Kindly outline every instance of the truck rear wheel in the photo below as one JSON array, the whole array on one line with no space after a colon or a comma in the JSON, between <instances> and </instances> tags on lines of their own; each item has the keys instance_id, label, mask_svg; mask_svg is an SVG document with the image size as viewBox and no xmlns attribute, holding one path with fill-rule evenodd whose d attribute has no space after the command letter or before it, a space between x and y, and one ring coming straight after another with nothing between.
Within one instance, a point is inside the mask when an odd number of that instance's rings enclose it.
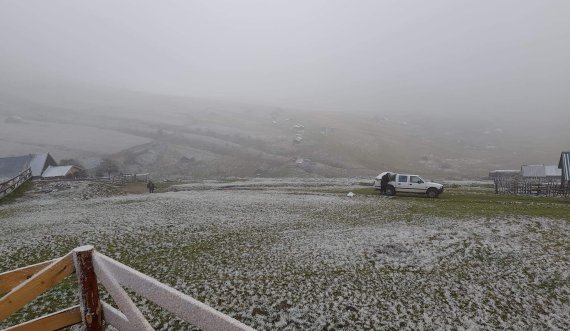
<instances>
[{"instance_id":1,"label":"truck rear wheel","mask_svg":"<svg viewBox=\"0 0 570 331\"><path fill-rule=\"evenodd\" d=\"M390 185L386 187L386 192L385 190L386 195L390 196L394 196L396 192L394 187Z\"/></svg>"}]
</instances>

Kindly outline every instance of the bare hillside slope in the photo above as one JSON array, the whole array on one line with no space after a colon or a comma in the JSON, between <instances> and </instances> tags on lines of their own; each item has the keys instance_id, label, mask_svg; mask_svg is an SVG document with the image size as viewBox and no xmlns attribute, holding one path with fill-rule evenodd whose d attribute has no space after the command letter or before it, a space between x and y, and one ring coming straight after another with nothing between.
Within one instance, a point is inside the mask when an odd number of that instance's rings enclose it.
<instances>
[{"instance_id":1,"label":"bare hillside slope","mask_svg":"<svg viewBox=\"0 0 570 331\"><path fill-rule=\"evenodd\" d=\"M414 116L400 112L381 110L374 114L355 111L339 112L314 111L310 112L266 106L158 95L88 86L34 86L25 91L3 87L0 92L0 156L49 151L57 158L77 158L89 166L95 166L102 157L110 156L120 162L125 172L149 172L161 176L188 177L258 176L332 176L373 175L384 169L416 172L435 177L479 177L496 168L516 168L525 163L555 163L559 151L568 147L570 133L563 128L565 122L538 118L531 126L521 127L513 118L473 117L460 120L447 116Z\"/></svg>"}]
</instances>

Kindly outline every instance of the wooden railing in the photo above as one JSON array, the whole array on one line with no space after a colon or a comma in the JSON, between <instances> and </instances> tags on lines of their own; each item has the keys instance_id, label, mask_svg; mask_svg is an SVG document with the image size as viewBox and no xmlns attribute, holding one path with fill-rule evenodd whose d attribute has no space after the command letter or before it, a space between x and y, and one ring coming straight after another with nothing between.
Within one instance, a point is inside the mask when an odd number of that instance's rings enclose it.
<instances>
[{"instance_id":1,"label":"wooden railing","mask_svg":"<svg viewBox=\"0 0 570 331\"><path fill-rule=\"evenodd\" d=\"M566 194L566 191L560 181L561 180L550 179L520 178L495 178L494 181L495 194L502 194L531 195L539 196L554 197Z\"/></svg>"},{"instance_id":2,"label":"wooden railing","mask_svg":"<svg viewBox=\"0 0 570 331\"><path fill-rule=\"evenodd\" d=\"M28 168L16 176L4 182L0 183L0 199L6 196L15 190L27 181L31 179L32 175L31 169Z\"/></svg>"},{"instance_id":3,"label":"wooden railing","mask_svg":"<svg viewBox=\"0 0 570 331\"><path fill-rule=\"evenodd\" d=\"M8 293L0 299L0 323L38 296L75 272L78 279L80 304L6 329L4 330L56 330L81 323L86 331L99 331L104 329L104 325L108 324L119 330L154 330L130 298L123 286L148 299L185 321L206 331L212 330L254 330L244 324L152 278L95 251L92 246L81 246L61 258L10 271L0 274L0 294ZM98 282L99 280L117 304L118 309L99 299Z\"/></svg>"},{"instance_id":4,"label":"wooden railing","mask_svg":"<svg viewBox=\"0 0 570 331\"><path fill-rule=\"evenodd\" d=\"M149 173L143 173L141 174L121 174L114 176L110 179L112 183L117 184L135 183L138 182L147 182L149 179Z\"/></svg>"}]
</instances>

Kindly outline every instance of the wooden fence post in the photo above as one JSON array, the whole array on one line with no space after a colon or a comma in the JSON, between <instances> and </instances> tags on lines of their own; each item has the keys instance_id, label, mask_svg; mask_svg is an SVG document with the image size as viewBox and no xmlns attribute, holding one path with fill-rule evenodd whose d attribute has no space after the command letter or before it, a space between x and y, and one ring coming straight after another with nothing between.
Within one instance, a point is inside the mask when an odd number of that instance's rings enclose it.
<instances>
[{"instance_id":1,"label":"wooden fence post","mask_svg":"<svg viewBox=\"0 0 570 331\"><path fill-rule=\"evenodd\" d=\"M92 261L93 257L92 254L94 250L93 246L88 245L79 247L73 250L73 254L76 272L77 273L80 293L80 305L82 320L86 331L103 331L101 304L99 298L99 294L97 284L97 280Z\"/></svg>"}]
</instances>

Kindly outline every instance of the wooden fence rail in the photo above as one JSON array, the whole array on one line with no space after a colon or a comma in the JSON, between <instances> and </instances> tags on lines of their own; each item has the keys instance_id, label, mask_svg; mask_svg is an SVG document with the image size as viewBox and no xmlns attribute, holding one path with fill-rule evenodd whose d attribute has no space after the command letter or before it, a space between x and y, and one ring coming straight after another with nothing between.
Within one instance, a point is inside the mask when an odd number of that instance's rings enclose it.
<instances>
[{"instance_id":1,"label":"wooden fence rail","mask_svg":"<svg viewBox=\"0 0 570 331\"><path fill-rule=\"evenodd\" d=\"M147 182L149 179L149 173L145 173L141 174L123 174L117 175L112 177L111 180L113 183L122 184L128 183L143 182Z\"/></svg>"},{"instance_id":2,"label":"wooden fence rail","mask_svg":"<svg viewBox=\"0 0 570 331\"><path fill-rule=\"evenodd\" d=\"M570 192L562 185L560 181L554 180L544 180L529 178L531 179L515 178L495 178L494 182L495 192L497 194L533 195L535 196L558 197L556 196L566 195Z\"/></svg>"},{"instance_id":3,"label":"wooden fence rail","mask_svg":"<svg viewBox=\"0 0 570 331\"><path fill-rule=\"evenodd\" d=\"M31 179L32 175L31 168L27 168L27 169L23 171L16 176L6 181L0 183L0 199L6 196L15 190L27 181Z\"/></svg>"},{"instance_id":4,"label":"wooden fence rail","mask_svg":"<svg viewBox=\"0 0 570 331\"><path fill-rule=\"evenodd\" d=\"M7 293L0 300L0 323L38 296L52 287L68 276L75 272L78 280L80 304L75 306L10 327L4 330L57 330L81 323L86 331L101 331L107 323L119 330L154 330L133 302L122 285L153 302L184 320L206 331L222 330L237 331L252 331L250 327L156 280L95 251L92 246L81 246L61 258L17 269L0 274L0 294ZM99 300L98 281L104 286L116 303L119 309Z\"/></svg>"}]
</instances>

